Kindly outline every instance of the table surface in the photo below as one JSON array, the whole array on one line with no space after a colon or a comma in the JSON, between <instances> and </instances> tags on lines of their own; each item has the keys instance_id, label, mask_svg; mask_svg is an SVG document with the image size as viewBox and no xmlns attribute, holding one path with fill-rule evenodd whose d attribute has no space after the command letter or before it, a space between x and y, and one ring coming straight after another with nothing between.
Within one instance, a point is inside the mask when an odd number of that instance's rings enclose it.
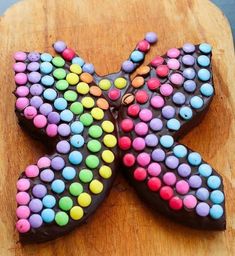
<instances>
[{"instance_id":1,"label":"table surface","mask_svg":"<svg viewBox=\"0 0 235 256\"><path fill-rule=\"evenodd\" d=\"M235 185L235 113L235 102L234 77L235 63L233 43L230 27L222 12L208 1L196 0L163 1L147 0L123 0L111 1L105 0L98 6L96 0L82 1L29 0L20 2L10 8L0 20L1 39L0 43L1 55L0 70L0 110L0 200L1 204L0 219L0 255L46 255L82 255L86 256L107 255L149 256L156 255L211 255L215 256L228 255L235 255L235 207L234 203ZM189 147L201 153L204 159L209 162L220 172L224 179L226 197L227 223L227 230L223 232L206 232L194 230L177 224L149 210L137 197L135 193L119 173L112 190L109 196L95 214L87 223L66 236L57 240L43 244L22 246L18 241L18 235L14 227L15 219L15 196L16 190L15 183L19 174L27 164L35 162L39 156L45 154L45 148L40 142L35 141L18 126L14 111L14 97L11 93L15 86L11 67L13 63L12 55L14 51L21 50L29 51L36 50L53 52L50 46L55 40L62 39L74 48L88 61L94 63L98 73L103 74L118 70L122 61L126 59L138 40L142 38L147 31L156 31L159 36L159 42L150 52L146 59L146 63L157 54L162 54L171 47L180 47L186 42L198 43L206 41L213 45L213 70L216 93L214 100L204 121L182 140Z\"/></svg>"}]
</instances>

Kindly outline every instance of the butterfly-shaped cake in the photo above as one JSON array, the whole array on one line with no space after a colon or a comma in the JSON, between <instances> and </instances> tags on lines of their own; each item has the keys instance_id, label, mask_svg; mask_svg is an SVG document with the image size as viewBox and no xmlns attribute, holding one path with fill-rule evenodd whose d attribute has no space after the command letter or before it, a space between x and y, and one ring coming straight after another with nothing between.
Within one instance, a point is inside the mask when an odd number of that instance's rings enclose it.
<instances>
[{"instance_id":1,"label":"butterfly-shaped cake","mask_svg":"<svg viewBox=\"0 0 235 256\"><path fill-rule=\"evenodd\" d=\"M225 210L222 177L207 163L202 159L201 155L178 142L179 138L183 136L201 121L208 109L214 94L211 60L212 48L206 43L195 45L187 43L181 48L170 48L164 56L156 56L147 66L141 66L151 45L157 41L157 35L150 31L137 45L130 55L128 60L124 61L119 72L103 76L96 74L93 64L87 63L62 41L57 41L53 46L57 56L48 53L28 52L16 52L14 56L15 62L14 66L16 87L16 112L20 124L33 136L47 144L52 153L41 157L35 164L28 165L17 181L17 218L16 226L22 242L42 242L54 239L65 234L86 221L102 202L110 190L117 172L122 170L125 176L145 203L157 211L180 223L199 229L225 230ZM130 75L135 71L135 76L131 79Z\"/></svg>"}]
</instances>

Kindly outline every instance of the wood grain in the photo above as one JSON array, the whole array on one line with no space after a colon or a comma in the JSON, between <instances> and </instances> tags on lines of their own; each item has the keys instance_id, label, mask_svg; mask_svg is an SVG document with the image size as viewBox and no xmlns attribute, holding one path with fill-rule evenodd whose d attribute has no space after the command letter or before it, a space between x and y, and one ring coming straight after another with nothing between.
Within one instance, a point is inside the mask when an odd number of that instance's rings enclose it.
<instances>
[{"instance_id":1,"label":"wood grain","mask_svg":"<svg viewBox=\"0 0 235 256\"><path fill-rule=\"evenodd\" d=\"M0 200L1 204L0 219L0 255L41 255L46 256L55 255L114 256L125 255L129 256L176 255L219 255L235 255L235 206L234 202L235 186L235 82L235 62L233 44L230 28L226 19L218 9L207 0L177 0L160 1L154 0L119 0L113 1L105 0L101 1L91 0L59 0L27 0L19 3L11 7L0 20L0 98ZM14 103L15 99L11 92L14 88L13 73L11 69L13 62L12 55L15 50L27 50L52 51L51 44L58 39L62 39L77 50L79 54L89 61L95 64L97 71L102 74L118 70L122 61L127 57L137 42L148 31L156 31L159 36L159 42L147 56L146 63L157 54L163 54L169 47L179 47L186 42L198 43L206 41L213 45L213 67L216 95L209 111L204 121L183 139L184 143L202 154L204 159L209 162L223 175L227 200L227 231L218 233L198 231L183 227L153 213L139 201L133 190L119 174L111 193L107 199L88 223L65 237L58 240L38 245L29 245L23 246L17 243L18 235L14 227L15 219L15 183L19 174L27 164L35 162L38 157L45 153L45 147L31 138L18 126L14 111Z\"/></svg>"}]
</instances>

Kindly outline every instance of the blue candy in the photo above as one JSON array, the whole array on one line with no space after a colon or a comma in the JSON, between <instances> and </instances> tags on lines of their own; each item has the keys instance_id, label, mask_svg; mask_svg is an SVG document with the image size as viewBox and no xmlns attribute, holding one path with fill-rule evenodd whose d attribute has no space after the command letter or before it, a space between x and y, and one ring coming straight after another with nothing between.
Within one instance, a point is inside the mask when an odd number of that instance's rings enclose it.
<instances>
[{"instance_id":1,"label":"blue candy","mask_svg":"<svg viewBox=\"0 0 235 256\"><path fill-rule=\"evenodd\" d=\"M186 120L188 120L192 118L193 113L191 109L191 108L185 106L181 108L179 113L182 118Z\"/></svg>"},{"instance_id":2,"label":"blue candy","mask_svg":"<svg viewBox=\"0 0 235 256\"><path fill-rule=\"evenodd\" d=\"M168 135L164 135L160 138L160 142L162 146L166 148L169 148L174 144L174 140L172 136Z\"/></svg>"},{"instance_id":3,"label":"blue candy","mask_svg":"<svg viewBox=\"0 0 235 256\"><path fill-rule=\"evenodd\" d=\"M44 222L46 223L50 223L54 220L55 216L55 214L54 210L50 209L45 209L41 212L41 216Z\"/></svg>"},{"instance_id":4,"label":"blue candy","mask_svg":"<svg viewBox=\"0 0 235 256\"><path fill-rule=\"evenodd\" d=\"M85 63L82 68L83 70L83 72L86 72L92 74L96 71L95 70L93 64L89 63Z\"/></svg>"},{"instance_id":5,"label":"blue candy","mask_svg":"<svg viewBox=\"0 0 235 256\"><path fill-rule=\"evenodd\" d=\"M71 131L76 134L78 134L82 132L84 128L84 126L80 121L76 121L72 123L71 126Z\"/></svg>"},{"instance_id":6,"label":"blue candy","mask_svg":"<svg viewBox=\"0 0 235 256\"><path fill-rule=\"evenodd\" d=\"M132 52L130 57L133 62L139 62L143 60L144 58L144 54L141 52L137 50L136 50Z\"/></svg>"},{"instance_id":7,"label":"blue candy","mask_svg":"<svg viewBox=\"0 0 235 256\"><path fill-rule=\"evenodd\" d=\"M83 59L79 57L74 57L72 60L72 64L77 64L82 67L84 64L85 63Z\"/></svg>"},{"instance_id":8,"label":"blue candy","mask_svg":"<svg viewBox=\"0 0 235 256\"><path fill-rule=\"evenodd\" d=\"M194 69L192 68L186 68L185 70L184 68L183 75L186 79L194 79L196 75L196 73Z\"/></svg>"},{"instance_id":9,"label":"blue candy","mask_svg":"<svg viewBox=\"0 0 235 256\"><path fill-rule=\"evenodd\" d=\"M80 135L73 135L70 140L70 142L72 145L73 146L77 148L79 148L83 146L84 144L84 138Z\"/></svg>"},{"instance_id":10,"label":"blue candy","mask_svg":"<svg viewBox=\"0 0 235 256\"><path fill-rule=\"evenodd\" d=\"M69 159L70 163L75 164L73 165L77 165L81 163L83 158L82 154L78 151L72 151L69 155Z\"/></svg>"},{"instance_id":11,"label":"blue candy","mask_svg":"<svg viewBox=\"0 0 235 256\"><path fill-rule=\"evenodd\" d=\"M209 177L207 181L207 185L212 189L217 189L219 188L221 184L221 180L218 176L214 175L213 175Z\"/></svg>"},{"instance_id":12,"label":"blue candy","mask_svg":"<svg viewBox=\"0 0 235 256\"><path fill-rule=\"evenodd\" d=\"M54 196L50 195L46 195L42 200L43 205L47 208L53 208L55 205L56 204L56 200Z\"/></svg>"},{"instance_id":13,"label":"blue candy","mask_svg":"<svg viewBox=\"0 0 235 256\"><path fill-rule=\"evenodd\" d=\"M204 103L202 99L198 96L195 96L191 98L190 101L191 106L195 109L200 109L203 105Z\"/></svg>"},{"instance_id":14,"label":"blue candy","mask_svg":"<svg viewBox=\"0 0 235 256\"><path fill-rule=\"evenodd\" d=\"M176 131L179 130L180 126L180 122L176 119L173 118L173 119L168 120L167 123L167 127L168 129Z\"/></svg>"},{"instance_id":15,"label":"blue candy","mask_svg":"<svg viewBox=\"0 0 235 256\"><path fill-rule=\"evenodd\" d=\"M212 84L206 83L201 86L200 91L202 94L203 95L207 97L210 97L214 92L213 86L211 85Z\"/></svg>"},{"instance_id":16,"label":"blue candy","mask_svg":"<svg viewBox=\"0 0 235 256\"><path fill-rule=\"evenodd\" d=\"M191 165L196 166L197 166L201 163L202 159L200 154L196 152L193 152L189 154L188 157L188 161Z\"/></svg>"},{"instance_id":17,"label":"blue candy","mask_svg":"<svg viewBox=\"0 0 235 256\"><path fill-rule=\"evenodd\" d=\"M53 181L51 185L51 188L54 192L59 194L63 192L65 188L65 185L63 181L59 179L57 179Z\"/></svg>"},{"instance_id":18,"label":"blue candy","mask_svg":"<svg viewBox=\"0 0 235 256\"><path fill-rule=\"evenodd\" d=\"M222 191L219 190L215 190L211 192L210 197L211 201L216 204L219 204L223 202L224 200L224 195Z\"/></svg>"},{"instance_id":19,"label":"blue candy","mask_svg":"<svg viewBox=\"0 0 235 256\"><path fill-rule=\"evenodd\" d=\"M185 157L187 154L187 148L185 146L181 145L178 145L174 147L173 152L176 157L181 158Z\"/></svg>"},{"instance_id":20,"label":"blue candy","mask_svg":"<svg viewBox=\"0 0 235 256\"><path fill-rule=\"evenodd\" d=\"M53 85L54 83L54 78L52 76L46 75L41 78L41 83L44 85L49 87Z\"/></svg>"},{"instance_id":21,"label":"blue candy","mask_svg":"<svg viewBox=\"0 0 235 256\"><path fill-rule=\"evenodd\" d=\"M211 76L210 72L206 69L200 69L198 72L198 76L201 81L208 81L209 80Z\"/></svg>"},{"instance_id":22,"label":"blue candy","mask_svg":"<svg viewBox=\"0 0 235 256\"><path fill-rule=\"evenodd\" d=\"M201 164L198 169L199 173L203 176L205 177L209 177L211 175L212 171L212 169L210 165L206 164Z\"/></svg>"},{"instance_id":23,"label":"blue candy","mask_svg":"<svg viewBox=\"0 0 235 256\"><path fill-rule=\"evenodd\" d=\"M43 97L48 100L51 101L55 100L55 99L57 95L56 91L54 89L48 88L50 89L46 89L43 93Z\"/></svg>"},{"instance_id":24,"label":"blue candy","mask_svg":"<svg viewBox=\"0 0 235 256\"><path fill-rule=\"evenodd\" d=\"M52 56L48 53L42 53L41 56L41 60L45 62L50 62L52 60Z\"/></svg>"},{"instance_id":25,"label":"blue candy","mask_svg":"<svg viewBox=\"0 0 235 256\"><path fill-rule=\"evenodd\" d=\"M40 71L45 74L47 74L51 73L53 69L53 65L49 62L44 62L40 64Z\"/></svg>"},{"instance_id":26,"label":"blue candy","mask_svg":"<svg viewBox=\"0 0 235 256\"><path fill-rule=\"evenodd\" d=\"M203 55L202 55L198 57L197 61L200 66L205 67L209 66L210 62L210 60L207 56Z\"/></svg>"},{"instance_id":27,"label":"blue candy","mask_svg":"<svg viewBox=\"0 0 235 256\"><path fill-rule=\"evenodd\" d=\"M71 180L75 178L76 174L76 172L74 168L72 167L67 166L67 167L64 168L62 172L62 176L67 180Z\"/></svg>"},{"instance_id":28,"label":"blue candy","mask_svg":"<svg viewBox=\"0 0 235 256\"><path fill-rule=\"evenodd\" d=\"M67 104L68 105L66 100L63 98L57 98L54 102L54 106L56 109L61 111L67 108Z\"/></svg>"},{"instance_id":29,"label":"blue candy","mask_svg":"<svg viewBox=\"0 0 235 256\"><path fill-rule=\"evenodd\" d=\"M221 218L224 212L222 207L220 205L216 205L216 204L212 206L210 210L210 215L213 219L217 219Z\"/></svg>"},{"instance_id":30,"label":"blue candy","mask_svg":"<svg viewBox=\"0 0 235 256\"><path fill-rule=\"evenodd\" d=\"M200 51L207 54L211 52L212 48L210 44L204 43L200 44L199 47Z\"/></svg>"},{"instance_id":31,"label":"blue candy","mask_svg":"<svg viewBox=\"0 0 235 256\"><path fill-rule=\"evenodd\" d=\"M62 121L69 122L72 120L74 115L73 114L70 110L66 109L64 110L60 113L60 117Z\"/></svg>"}]
</instances>

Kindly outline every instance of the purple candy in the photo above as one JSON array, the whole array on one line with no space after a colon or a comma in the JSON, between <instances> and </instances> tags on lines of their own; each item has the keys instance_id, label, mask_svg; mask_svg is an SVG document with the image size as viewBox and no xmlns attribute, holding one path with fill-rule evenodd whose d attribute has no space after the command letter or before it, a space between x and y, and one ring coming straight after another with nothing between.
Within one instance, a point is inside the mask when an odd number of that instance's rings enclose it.
<instances>
[{"instance_id":1,"label":"purple candy","mask_svg":"<svg viewBox=\"0 0 235 256\"><path fill-rule=\"evenodd\" d=\"M179 164L179 159L177 157L173 156L168 156L165 161L167 167L171 169L173 169L177 168L177 167Z\"/></svg>"},{"instance_id":2,"label":"purple candy","mask_svg":"<svg viewBox=\"0 0 235 256\"><path fill-rule=\"evenodd\" d=\"M47 192L47 188L43 185L42 184L38 184L34 186L32 190L33 195L38 198L41 198L45 196Z\"/></svg>"},{"instance_id":3,"label":"purple candy","mask_svg":"<svg viewBox=\"0 0 235 256\"><path fill-rule=\"evenodd\" d=\"M42 220L41 216L38 214L32 214L29 219L30 224L32 228L39 228L42 224L43 221Z\"/></svg>"},{"instance_id":4,"label":"purple candy","mask_svg":"<svg viewBox=\"0 0 235 256\"><path fill-rule=\"evenodd\" d=\"M134 65L132 61L128 60L127 60L123 62L122 65L122 70L128 73L131 73L134 69Z\"/></svg>"},{"instance_id":5,"label":"purple candy","mask_svg":"<svg viewBox=\"0 0 235 256\"><path fill-rule=\"evenodd\" d=\"M181 163L183 164L180 164L178 168L178 172L181 177L186 177L190 175L191 171L191 167L187 164Z\"/></svg>"},{"instance_id":6,"label":"purple candy","mask_svg":"<svg viewBox=\"0 0 235 256\"><path fill-rule=\"evenodd\" d=\"M199 188L196 192L196 196L199 200L204 201L206 201L209 197L209 191L205 188L201 187L203 188Z\"/></svg>"},{"instance_id":7,"label":"purple candy","mask_svg":"<svg viewBox=\"0 0 235 256\"><path fill-rule=\"evenodd\" d=\"M33 96L30 100L30 105L36 107L34 108L38 108L43 104L43 100L38 96Z\"/></svg>"},{"instance_id":8,"label":"purple candy","mask_svg":"<svg viewBox=\"0 0 235 256\"><path fill-rule=\"evenodd\" d=\"M60 53L64 51L67 47L65 43L66 42L60 41L56 41L58 42L55 42L53 46L56 52Z\"/></svg>"},{"instance_id":9,"label":"purple candy","mask_svg":"<svg viewBox=\"0 0 235 256\"><path fill-rule=\"evenodd\" d=\"M148 32L147 34L146 32L145 39L150 43L155 43L158 39L157 34L153 32Z\"/></svg>"},{"instance_id":10,"label":"purple candy","mask_svg":"<svg viewBox=\"0 0 235 256\"><path fill-rule=\"evenodd\" d=\"M94 65L90 63L85 63L82 68L83 72L86 72L90 74L93 74L95 70Z\"/></svg>"},{"instance_id":11,"label":"purple candy","mask_svg":"<svg viewBox=\"0 0 235 256\"><path fill-rule=\"evenodd\" d=\"M195 46L193 44L189 43L185 43L183 46L183 48L184 52L189 53L191 53L195 51Z\"/></svg>"},{"instance_id":12,"label":"purple candy","mask_svg":"<svg viewBox=\"0 0 235 256\"><path fill-rule=\"evenodd\" d=\"M154 131L160 131L162 129L163 125L162 121L160 120L161 119L155 118L151 120L150 123L150 128Z\"/></svg>"},{"instance_id":13,"label":"purple candy","mask_svg":"<svg viewBox=\"0 0 235 256\"><path fill-rule=\"evenodd\" d=\"M70 133L70 126L66 124L60 124L58 127L58 133L62 136L68 136Z\"/></svg>"},{"instance_id":14,"label":"purple candy","mask_svg":"<svg viewBox=\"0 0 235 256\"><path fill-rule=\"evenodd\" d=\"M45 182L51 182L54 178L54 173L53 171L49 169L47 169L43 170L40 174L40 179Z\"/></svg>"},{"instance_id":15,"label":"purple candy","mask_svg":"<svg viewBox=\"0 0 235 256\"><path fill-rule=\"evenodd\" d=\"M184 89L188 92L194 92L196 88L196 83L192 80L187 80L186 82L185 80L183 87L184 85Z\"/></svg>"},{"instance_id":16,"label":"purple candy","mask_svg":"<svg viewBox=\"0 0 235 256\"><path fill-rule=\"evenodd\" d=\"M196 213L200 216L204 217L208 215L209 213L210 208L208 204L203 202L199 203L196 207Z\"/></svg>"},{"instance_id":17,"label":"purple candy","mask_svg":"<svg viewBox=\"0 0 235 256\"><path fill-rule=\"evenodd\" d=\"M194 79L194 78L196 74L195 70L192 68L186 68L183 72L183 76L187 79Z\"/></svg>"},{"instance_id":18,"label":"purple candy","mask_svg":"<svg viewBox=\"0 0 235 256\"><path fill-rule=\"evenodd\" d=\"M194 65L195 61L195 58L191 55L184 55L182 58L183 65L184 64L188 66L190 66Z\"/></svg>"},{"instance_id":19,"label":"purple candy","mask_svg":"<svg viewBox=\"0 0 235 256\"><path fill-rule=\"evenodd\" d=\"M47 116L51 111L52 113L53 108L52 107L49 103L45 103L41 105L39 109L40 113L44 115L45 116Z\"/></svg>"},{"instance_id":20,"label":"purple candy","mask_svg":"<svg viewBox=\"0 0 235 256\"><path fill-rule=\"evenodd\" d=\"M150 147L154 147L157 146L158 142L158 140L157 136L153 134L150 134L145 137L145 141L146 145Z\"/></svg>"},{"instance_id":21,"label":"purple candy","mask_svg":"<svg viewBox=\"0 0 235 256\"><path fill-rule=\"evenodd\" d=\"M30 92L33 96L37 96L42 94L43 89L41 85L39 84L33 84L30 88Z\"/></svg>"},{"instance_id":22,"label":"purple candy","mask_svg":"<svg viewBox=\"0 0 235 256\"><path fill-rule=\"evenodd\" d=\"M165 152L161 149L155 149L152 153L152 154L151 156L154 161L159 162L164 160L165 158Z\"/></svg>"},{"instance_id":23,"label":"purple candy","mask_svg":"<svg viewBox=\"0 0 235 256\"><path fill-rule=\"evenodd\" d=\"M38 72L32 71L34 72L29 73L28 76L28 80L32 83L38 83L41 79L41 74Z\"/></svg>"},{"instance_id":24,"label":"purple candy","mask_svg":"<svg viewBox=\"0 0 235 256\"><path fill-rule=\"evenodd\" d=\"M37 199L32 199L29 204L29 207L32 212L40 212L42 210L43 206L41 200Z\"/></svg>"},{"instance_id":25,"label":"purple candy","mask_svg":"<svg viewBox=\"0 0 235 256\"><path fill-rule=\"evenodd\" d=\"M60 153L66 154L67 153L70 151L70 144L65 140L58 142L56 146L57 151Z\"/></svg>"},{"instance_id":26,"label":"purple candy","mask_svg":"<svg viewBox=\"0 0 235 256\"><path fill-rule=\"evenodd\" d=\"M48 114L48 122L52 124L58 124L60 120L60 116L59 113L55 112L52 112Z\"/></svg>"},{"instance_id":27,"label":"purple candy","mask_svg":"<svg viewBox=\"0 0 235 256\"><path fill-rule=\"evenodd\" d=\"M37 71L38 70L40 66L38 62L32 62L28 64L27 69L30 71Z\"/></svg>"},{"instance_id":28,"label":"purple candy","mask_svg":"<svg viewBox=\"0 0 235 256\"><path fill-rule=\"evenodd\" d=\"M170 119L174 117L175 113L175 109L171 106L165 106L164 108L163 106L162 113L163 117L167 119Z\"/></svg>"},{"instance_id":29,"label":"purple candy","mask_svg":"<svg viewBox=\"0 0 235 256\"><path fill-rule=\"evenodd\" d=\"M56 157L54 157L51 161L51 167L55 170L60 170L65 166L65 162L63 158L58 156Z\"/></svg>"},{"instance_id":30,"label":"purple candy","mask_svg":"<svg viewBox=\"0 0 235 256\"><path fill-rule=\"evenodd\" d=\"M184 94L180 92L176 92L173 96L173 98L172 98L174 103L180 105L184 104L186 99L186 98Z\"/></svg>"},{"instance_id":31,"label":"purple candy","mask_svg":"<svg viewBox=\"0 0 235 256\"><path fill-rule=\"evenodd\" d=\"M190 187L195 188L199 188L202 184L202 180L198 175L194 175L189 178L189 183Z\"/></svg>"},{"instance_id":32,"label":"purple candy","mask_svg":"<svg viewBox=\"0 0 235 256\"><path fill-rule=\"evenodd\" d=\"M33 62L40 60L40 54L37 52L32 52L28 54L28 60L32 61Z\"/></svg>"}]
</instances>

